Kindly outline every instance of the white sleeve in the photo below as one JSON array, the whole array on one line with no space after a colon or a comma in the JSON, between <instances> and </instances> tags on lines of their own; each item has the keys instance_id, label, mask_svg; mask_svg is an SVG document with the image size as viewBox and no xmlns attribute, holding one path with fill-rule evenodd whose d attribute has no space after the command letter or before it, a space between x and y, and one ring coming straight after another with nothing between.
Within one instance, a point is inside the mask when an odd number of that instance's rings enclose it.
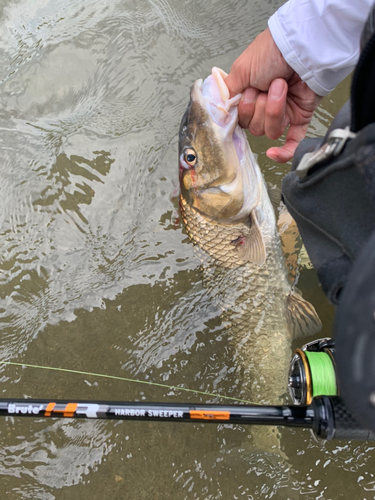
<instances>
[{"instance_id":1,"label":"white sleeve","mask_svg":"<svg viewBox=\"0 0 375 500\"><path fill-rule=\"evenodd\" d=\"M359 56L359 42L362 29L374 0L289 0L268 20L268 25L274 40L286 61L316 94L323 96L327 94L353 70Z\"/></svg>"}]
</instances>

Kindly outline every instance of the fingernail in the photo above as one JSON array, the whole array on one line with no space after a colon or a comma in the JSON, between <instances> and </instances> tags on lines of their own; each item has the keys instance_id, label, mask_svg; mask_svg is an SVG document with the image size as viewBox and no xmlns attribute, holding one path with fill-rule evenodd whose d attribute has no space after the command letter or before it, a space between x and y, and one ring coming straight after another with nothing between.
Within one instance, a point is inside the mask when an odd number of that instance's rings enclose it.
<instances>
[{"instance_id":1,"label":"fingernail","mask_svg":"<svg viewBox=\"0 0 375 500\"><path fill-rule=\"evenodd\" d=\"M280 80L277 80L273 81L270 87L269 94L270 97L274 99L279 99L281 96L284 90L284 85L282 81Z\"/></svg>"},{"instance_id":2,"label":"fingernail","mask_svg":"<svg viewBox=\"0 0 375 500\"><path fill-rule=\"evenodd\" d=\"M255 88L249 87L243 91L242 97L241 99L244 104L250 104L255 102L258 92Z\"/></svg>"}]
</instances>

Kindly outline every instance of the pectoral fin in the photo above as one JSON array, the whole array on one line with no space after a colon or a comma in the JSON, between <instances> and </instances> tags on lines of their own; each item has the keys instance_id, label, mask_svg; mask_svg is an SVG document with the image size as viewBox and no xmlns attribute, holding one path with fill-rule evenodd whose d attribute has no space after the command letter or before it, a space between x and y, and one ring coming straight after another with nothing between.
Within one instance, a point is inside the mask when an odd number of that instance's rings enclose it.
<instances>
[{"instance_id":1,"label":"pectoral fin","mask_svg":"<svg viewBox=\"0 0 375 500\"><path fill-rule=\"evenodd\" d=\"M232 242L238 249L239 259L245 262L251 262L257 264L258 266L262 266L266 259L266 252L262 234L260 230L258 222L256 216L252 213L250 217L251 226L248 235L238 238Z\"/></svg>"},{"instance_id":2,"label":"pectoral fin","mask_svg":"<svg viewBox=\"0 0 375 500\"><path fill-rule=\"evenodd\" d=\"M289 329L293 336L295 338L307 336L311 336L319 332L322 328L322 324L312 304L303 299L301 295L296 290L289 293L286 300L286 316Z\"/></svg>"},{"instance_id":3,"label":"pectoral fin","mask_svg":"<svg viewBox=\"0 0 375 500\"><path fill-rule=\"evenodd\" d=\"M269 197L272 204L274 208L278 208L281 202L281 189L272 184L268 182L266 184Z\"/></svg>"}]
</instances>

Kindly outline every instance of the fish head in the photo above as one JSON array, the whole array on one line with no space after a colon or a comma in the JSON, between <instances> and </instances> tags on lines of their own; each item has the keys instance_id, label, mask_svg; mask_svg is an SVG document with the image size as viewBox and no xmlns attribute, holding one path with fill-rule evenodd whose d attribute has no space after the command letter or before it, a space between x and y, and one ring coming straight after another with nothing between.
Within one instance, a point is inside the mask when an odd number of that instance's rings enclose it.
<instances>
[{"instance_id":1,"label":"fish head","mask_svg":"<svg viewBox=\"0 0 375 500\"><path fill-rule=\"evenodd\" d=\"M231 221L239 219L254 208L259 191L258 187L259 179L256 162L251 162L246 153L249 148L246 136L238 124L238 104L241 94L231 98L224 81L227 74L218 68L213 68L212 73L206 80L197 80L192 87L189 104L182 120L179 133L179 166L181 195L189 205L204 215L220 221Z\"/></svg>"}]
</instances>

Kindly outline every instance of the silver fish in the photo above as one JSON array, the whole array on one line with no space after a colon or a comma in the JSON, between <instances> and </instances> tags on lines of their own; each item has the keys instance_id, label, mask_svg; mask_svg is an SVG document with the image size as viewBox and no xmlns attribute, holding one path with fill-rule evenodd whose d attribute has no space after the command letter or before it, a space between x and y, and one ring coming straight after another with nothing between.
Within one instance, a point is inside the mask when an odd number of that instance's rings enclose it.
<instances>
[{"instance_id":1,"label":"silver fish","mask_svg":"<svg viewBox=\"0 0 375 500\"><path fill-rule=\"evenodd\" d=\"M291 342L296 337L313 335L320 331L322 325L313 306L302 298L296 289L292 290L288 281L274 212L263 176L251 150L245 134L238 124L238 105L241 95L230 98L225 82L227 74L218 68L213 68L212 73L205 81L197 80L192 87L190 101L181 123L179 134L180 209L187 233L193 243L201 249L206 284L215 302L222 308L224 319L230 324L229 337L244 369L242 396L259 403L279 404L285 396L287 385L287 373L291 356Z\"/></svg>"}]
</instances>

